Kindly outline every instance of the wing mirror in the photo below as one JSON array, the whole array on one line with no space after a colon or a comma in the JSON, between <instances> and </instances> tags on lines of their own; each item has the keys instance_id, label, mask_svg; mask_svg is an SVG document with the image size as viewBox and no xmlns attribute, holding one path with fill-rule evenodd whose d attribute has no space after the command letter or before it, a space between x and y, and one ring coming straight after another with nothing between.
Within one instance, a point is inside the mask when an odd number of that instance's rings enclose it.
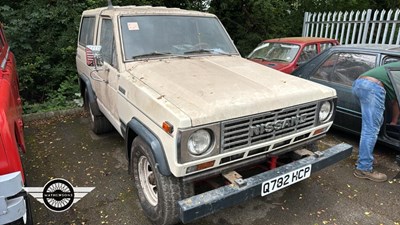
<instances>
[{"instance_id":1,"label":"wing mirror","mask_svg":"<svg viewBox=\"0 0 400 225\"><path fill-rule=\"evenodd\" d=\"M86 64L89 66L95 67L93 68L95 69L90 72L90 76L93 80L101 82L106 82L107 84L107 81L103 79L95 73L101 70L103 70L104 61L102 56L101 53L101 46L99 45L87 45L85 50L86 54Z\"/></svg>"},{"instance_id":2,"label":"wing mirror","mask_svg":"<svg viewBox=\"0 0 400 225\"><path fill-rule=\"evenodd\" d=\"M103 48L99 45L87 45L85 50L86 54L86 64L89 66L94 66L96 71L97 69L98 71L98 67L102 67L104 65L104 61L102 56L101 53L101 48Z\"/></svg>"}]
</instances>

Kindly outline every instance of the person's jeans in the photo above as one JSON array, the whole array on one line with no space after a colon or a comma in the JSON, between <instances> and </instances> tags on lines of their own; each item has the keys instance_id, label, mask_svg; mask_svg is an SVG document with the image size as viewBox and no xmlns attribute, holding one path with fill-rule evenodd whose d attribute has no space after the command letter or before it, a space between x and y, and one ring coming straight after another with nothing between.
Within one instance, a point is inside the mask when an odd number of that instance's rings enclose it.
<instances>
[{"instance_id":1,"label":"person's jeans","mask_svg":"<svg viewBox=\"0 0 400 225\"><path fill-rule=\"evenodd\" d=\"M365 79L358 79L353 82L352 92L358 99L361 106L362 122L362 128L360 141L359 148L359 155L356 168L363 171L372 171L373 167L373 155L372 153L377 140L378 133L383 122L383 113L385 109L385 96L386 92L385 89L378 84Z\"/></svg>"}]
</instances>

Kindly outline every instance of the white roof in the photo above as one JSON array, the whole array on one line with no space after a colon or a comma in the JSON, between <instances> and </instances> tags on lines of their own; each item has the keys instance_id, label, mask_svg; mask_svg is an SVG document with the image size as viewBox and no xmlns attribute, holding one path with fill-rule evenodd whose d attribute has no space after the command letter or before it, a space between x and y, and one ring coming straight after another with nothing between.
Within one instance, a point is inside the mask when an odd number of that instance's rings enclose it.
<instances>
[{"instance_id":1,"label":"white roof","mask_svg":"<svg viewBox=\"0 0 400 225\"><path fill-rule=\"evenodd\" d=\"M201 12L176 8L159 7L145 6L136 6L130 5L132 6L114 6L111 8L105 7L87 10L83 11L83 15L97 15L101 13L103 15L150 15L173 15L192 16L215 17L215 15L208 13Z\"/></svg>"}]
</instances>

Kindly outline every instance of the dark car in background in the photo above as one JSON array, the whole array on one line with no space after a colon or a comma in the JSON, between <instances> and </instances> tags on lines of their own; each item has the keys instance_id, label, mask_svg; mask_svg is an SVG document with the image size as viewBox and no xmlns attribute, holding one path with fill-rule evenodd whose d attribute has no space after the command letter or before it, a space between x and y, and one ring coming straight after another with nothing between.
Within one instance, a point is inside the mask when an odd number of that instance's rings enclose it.
<instances>
[{"instance_id":1,"label":"dark car in background","mask_svg":"<svg viewBox=\"0 0 400 225\"><path fill-rule=\"evenodd\" d=\"M361 130L361 109L356 99L352 94L352 82L356 79L363 73L375 67L394 62L400 61L400 47L392 45L343 45L332 47L298 68L292 74L336 89L338 97L336 115L333 126L355 134L360 134ZM385 117L385 121L379 133L378 141L395 149L400 151L400 126L389 125L391 114L391 104L386 104ZM397 97L399 100L400 86L400 68L389 68L388 74L396 91Z\"/></svg>"},{"instance_id":2,"label":"dark car in background","mask_svg":"<svg viewBox=\"0 0 400 225\"><path fill-rule=\"evenodd\" d=\"M298 66L306 62L318 54L326 49L339 44L335 39L312 37L288 37L284 38L279 38L266 40L262 42L246 57L250 60L270 67L289 74L295 70Z\"/></svg>"}]
</instances>

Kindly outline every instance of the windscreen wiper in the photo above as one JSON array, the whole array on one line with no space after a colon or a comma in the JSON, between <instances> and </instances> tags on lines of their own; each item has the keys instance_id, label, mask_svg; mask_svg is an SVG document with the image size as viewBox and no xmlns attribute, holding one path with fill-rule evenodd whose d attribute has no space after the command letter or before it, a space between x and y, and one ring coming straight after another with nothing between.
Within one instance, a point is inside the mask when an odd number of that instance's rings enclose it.
<instances>
[{"instance_id":1,"label":"windscreen wiper","mask_svg":"<svg viewBox=\"0 0 400 225\"><path fill-rule=\"evenodd\" d=\"M264 61L267 61L267 59L263 57L250 57L252 58L249 57L248 59L260 59Z\"/></svg>"},{"instance_id":2,"label":"windscreen wiper","mask_svg":"<svg viewBox=\"0 0 400 225\"><path fill-rule=\"evenodd\" d=\"M223 55L231 55L231 54L221 51L220 51L213 49L198 49L196 50L188 51L184 52L185 56L187 54L204 53L220 54Z\"/></svg>"},{"instance_id":3,"label":"windscreen wiper","mask_svg":"<svg viewBox=\"0 0 400 225\"><path fill-rule=\"evenodd\" d=\"M272 59L268 59L268 61L272 61L285 62L289 62L287 60L276 58L270 58Z\"/></svg>"},{"instance_id":4,"label":"windscreen wiper","mask_svg":"<svg viewBox=\"0 0 400 225\"><path fill-rule=\"evenodd\" d=\"M193 50L184 52L185 56L187 54L202 53L211 53L214 51L207 49L196 49L198 50Z\"/></svg>"},{"instance_id":5,"label":"windscreen wiper","mask_svg":"<svg viewBox=\"0 0 400 225\"><path fill-rule=\"evenodd\" d=\"M136 55L132 57L132 59L141 58L156 56L168 56L181 57L188 58L188 56L181 55L175 54L168 52L161 52L156 51L152 52L139 55Z\"/></svg>"}]
</instances>

